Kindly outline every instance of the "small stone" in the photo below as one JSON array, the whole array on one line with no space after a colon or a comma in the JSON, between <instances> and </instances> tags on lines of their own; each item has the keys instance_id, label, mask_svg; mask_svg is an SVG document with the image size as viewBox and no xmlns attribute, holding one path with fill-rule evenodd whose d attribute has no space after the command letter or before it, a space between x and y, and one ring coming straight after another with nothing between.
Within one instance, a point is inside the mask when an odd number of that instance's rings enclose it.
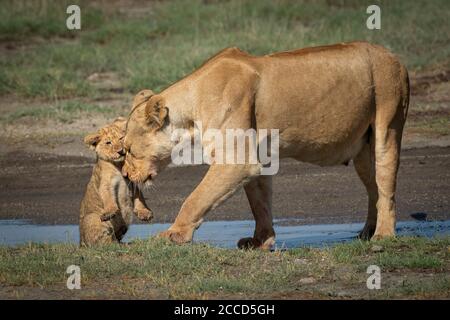
<instances>
[{"instance_id":1,"label":"small stone","mask_svg":"<svg viewBox=\"0 0 450 320\"><path fill-rule=\"evenodd\" d=\"M374 252L380 252L384 251L384 248L382 246L378 245L374 245L371 247L371 251Z\"/></svg>"},{"instance_id":2,"label":"small stone","mask_svg":"<svg viewBox=\"0 0 450 320\"><path fill-rule=\"evenodd\" d=\"M299 280L300 284L312 284L316 282L316 279L312 277L306 277L308 278L303 278Z\"/></svg>"},{"instance_id":3,"label":"small stone","mask_svg":"<svg viewBox=\"0 0 450 320\"><path fill-rule=\"evenodd\" d=\"M87 80L90 81L97 81L99 78L100 77L98 73L94 73L92 74L89 76L88 76Z\"/></svg>"}]
</instances>

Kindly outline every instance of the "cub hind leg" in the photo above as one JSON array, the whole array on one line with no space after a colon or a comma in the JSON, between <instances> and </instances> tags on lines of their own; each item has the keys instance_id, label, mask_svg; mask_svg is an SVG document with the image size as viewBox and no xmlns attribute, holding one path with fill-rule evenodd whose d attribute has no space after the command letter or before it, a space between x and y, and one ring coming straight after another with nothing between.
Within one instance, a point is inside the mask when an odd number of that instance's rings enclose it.
<instances>
[{"instance_id":1,"label":"cub hind leg","mask_svg":"<svg viewBox=\"0 0 450 320\"><path fill-rule=\"evenodd\" d=\"M378 187L377 216L376 229L372 239L378 239L395 236L396 212L396 204L395 197L397 174L399 165L401 136L401 132L403 125L403 121L396 117L390 125L386 127L382 126L378 127L375 134L376 139L375 144L375 174L377 189Z\"/></svg>"},{"instance_id":2,"label":"cub hind leg","mask_svg":"<svg viewBox=\"0 0 450 320\"><path fill-rule=\"evenodd\" d=\"M110 222L102 222L99 215L95 214L90 214L83 217L80 224L80 245L90 246L100 244L108 244L118 242L118 240L115 235L114 228Z\"/></svg>"}]
</instances>

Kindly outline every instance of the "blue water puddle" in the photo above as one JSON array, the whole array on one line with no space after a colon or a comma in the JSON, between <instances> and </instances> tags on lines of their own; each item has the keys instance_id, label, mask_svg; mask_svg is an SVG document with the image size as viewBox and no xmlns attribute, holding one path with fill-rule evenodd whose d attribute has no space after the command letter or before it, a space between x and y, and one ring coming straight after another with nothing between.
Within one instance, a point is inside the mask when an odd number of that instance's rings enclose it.
<instances>
[{"instance_id":1,"label":"blue water puddle","mask_svg":"<svg viewBox=\"0 0 450 320\"><path fill-rule=\"evenodd\" d=\"M293 225L287 226L278 224L287 220L275 220L275 230L277 235L276 248L292 248L306 246L320 247L353 240L363 227L363 223L339 224L304 225ZM79 243L78 225L35 225L26 220L0 220L0 245L13 246L30 242L39 243ZM213 221L203 223L195 234L194 241L208 243L214 246L229 248L235 248L238 239L252 235L254 228L254 221ZM445 221L410 221L397 223L397 235L403 235L428 237L442 235L450 235L450 220ZM132 225L123 241L128 242L134 239L144 239L168 228L170 224L150 224L146 225Z\"/></svg>"}]
</instances>

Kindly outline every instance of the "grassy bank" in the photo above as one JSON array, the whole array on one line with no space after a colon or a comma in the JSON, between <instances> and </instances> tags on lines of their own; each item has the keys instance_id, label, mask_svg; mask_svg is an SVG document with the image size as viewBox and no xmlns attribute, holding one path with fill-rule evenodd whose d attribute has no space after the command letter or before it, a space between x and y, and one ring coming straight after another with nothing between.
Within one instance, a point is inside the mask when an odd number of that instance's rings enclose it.
<instances>
[{"instance_id":1,"label":"grassy bank","mask_svg":"<svg viewBox=\"0 0 450 320\"><path fill-rule=\"evenodd\" d=\"M23 1L5 1L0 8L0 40L3 44L0 63L0 94L12 93L29 97L43 97L51 99L80 96L101 96L109 93L86 80L94 73L113 73L120 82L120 90L135 92L143 88L151 88L157 91L190 72L209 56L226 46L237 46L254 54L262 54L301 47L357 40L365 40L384 45L396 52L412 71L449 63L450 50L448 33L450 10L447 0L419 1L376 1L382 8L382 30L371 31L366 28L367 8L373 1L332 0L322 1L274 1L270 0L250 1L184 1L140 2L124 7L113 1L105 5L96 1ZM65 25L66 9L69 3L80 3L82 18L82 29L78 31L67 30Z\"/></svg>"},{"instance_id":2,"label":"grassy bank","mask_svg":"<svg viewBox=\"0 0 450 320\"><path fill-rule=\"evenodd\" d=\"M224 47L237 46L253 54L264 54L283 50L357 40L364 40L383 45L395 52L411 71L412 98L405 134L412 141L427 139L446 139L449 133L450 40L449 27L450 6L446 0L393 1L351 0L231 0L117 1L95 1L5 0L0 7L0 123L5 129L0 134L2 144L29 146L29 136L39 137L40 145L57 144L54 137L77 135L81 142L81 136L128 112L133 94L144 88L149 88L157 92L194 70L206 59ZM81 30L66 29L67 5L75 3L81 7ZM375 3L381 7L381 30L366 29L367 7Z\"/></svg>"},{"instance_id":3,"label":"grassy bank","mask_svg":"<svg viewBox=\"0 0 450 320\"><path fill-rule=\"evenodd\" d=\"M401 238L376 242L353 242L322 249L314 248L303 248L286 251L265 252L222 249L200 244L181 246L172 245L162 240L151 239L146 241L138 241L129 246L115 245L102 248L81 249L74 245L25 245L15 248L0 247L0 297L35 298L44 296L51 298L71 297L92 298L407 298L450 298L450 236L432 239L418 238ZM81 267L82 289L71 291L66 288L66 268L70 265L77 265ZM381 270L381 290L368 290L366 286L368 265L378 265Z\"/></svg>"}]
</instances>

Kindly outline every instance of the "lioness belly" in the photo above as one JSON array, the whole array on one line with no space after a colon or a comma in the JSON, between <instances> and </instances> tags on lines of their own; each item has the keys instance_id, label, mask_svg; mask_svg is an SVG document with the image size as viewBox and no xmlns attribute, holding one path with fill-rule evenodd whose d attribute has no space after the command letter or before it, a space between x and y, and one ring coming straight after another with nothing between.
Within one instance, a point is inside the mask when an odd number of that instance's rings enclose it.
<instances>
[{"instance_id":1,"label":"lioness belly","mask_svg":"<svg viewBox=\"0 0 450 320\"><path fill-rule=\"evenodd\" d=\"M335 140L328 142L313 141L306 139L298 139L299 135L295 131L287 130L280 136L280 157L291 157L301 161L315 164L323 166L327 166L339 164L346 164L357 155L368 140L367 134L360 134L354 133L352 139L348 141L339 140ZM289 136L292 134L296 136L293 139Z\"/></svg>"},{"instance_id":2,"label":"lioness belly","mask_svg":"<svg viewBox=\"0 0 450 320\"><path fill-rule=\"evenodd\" d=\"M350 56L344 52L330 55L327 51L323 56L317 54L305 57L275 58L267 58L255 102L255 108L257 127L279 129L280 145L280 157L292 157L302 161L323 165L331 165L344 163L353 158L359 151L367 140L367 131L374 116L375 108L374 90L370 67L363 53L355 53Z\"/></svg>"}]
</instances>

